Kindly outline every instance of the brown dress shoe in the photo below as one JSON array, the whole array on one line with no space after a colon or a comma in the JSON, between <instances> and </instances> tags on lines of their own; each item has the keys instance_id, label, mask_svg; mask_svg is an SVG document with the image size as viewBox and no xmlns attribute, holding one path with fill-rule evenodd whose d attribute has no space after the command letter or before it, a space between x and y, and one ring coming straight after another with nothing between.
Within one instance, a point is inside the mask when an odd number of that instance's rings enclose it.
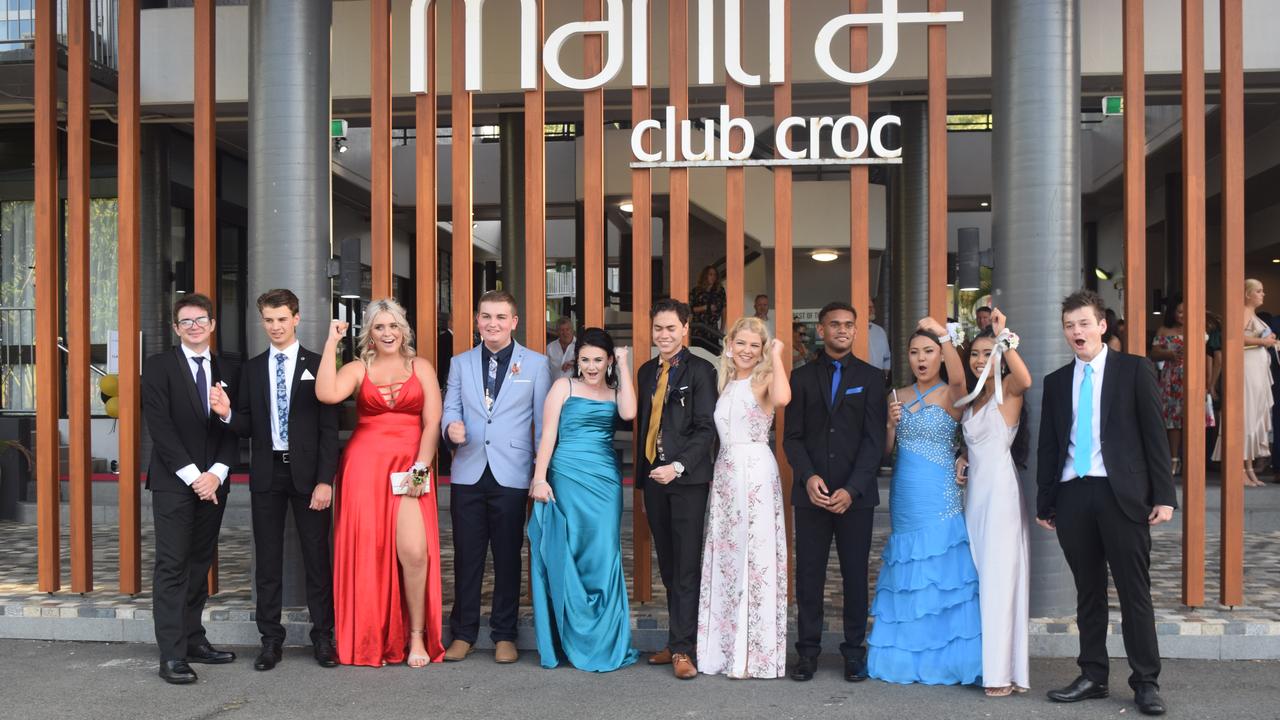
<instances>
[{"instance_id":1,"label":"brown dress shoe","mask_svg":"<svg viewBox=\"0 0 1280 720\"><path fill-rule=\"evenodd\" d=\"M665 648L660 651L651 655L648 659L648 664L657 666L658 665L667 665L672 663L672 654L670 648Z\"/></svg>"},{"instance_id":2,"label":"brown dress shoe","mask_svg":"<svg viewBox=\"0 0 1280 720\"><path fill-rule=\"evenodd\" d=\"M446 662L455 662L464 660L473 650L472 644L459 639L454 639L446 651L444 658Z\"/></svg>"},{"instance_id":3,"label":"brown dress shoe","mask_svg":"<svg viewBox=\"0 0 1280 720\"><path fill-rule=\"evenodd\" d=\"M498 641L495 646L495 662L502 664L510 664L518 661L519 655L515 643L511 641Z\"/></svg>"},{"instance_id":4,"label":"brown dress shoe","mask_svg":"<svg viewBox=\"0 0 1280 720\"><path fill-rule=\"evenodd\" d=\"M692 660L688 655L681 653L672 653L672 664L675 677L682 680L688 680L694 678L699 674Z\"/></svg>"}]
</instances>

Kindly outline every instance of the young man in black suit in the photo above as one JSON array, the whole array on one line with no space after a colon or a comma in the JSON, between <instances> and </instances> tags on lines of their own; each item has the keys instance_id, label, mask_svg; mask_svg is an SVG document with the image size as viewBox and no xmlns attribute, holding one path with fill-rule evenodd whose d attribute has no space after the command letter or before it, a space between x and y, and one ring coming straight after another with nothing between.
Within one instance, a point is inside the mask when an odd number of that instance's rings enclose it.
<instances>
[{"instance_id":1,"label":"young man in black suit","mask_svg":"<svg viewBox=\"0 0 1280 720\"><path fill-rule=\"evenodd\" d=\"M845 302L830 302L820 312L818 330L825 353L795 371L791 377L792 399L785 412L784 451L793 471L792 502L794 509L798 635L796 646L799 659L790 677L798 681L812 680L821 648L825 580L831 544L834 536L843 580L843 616L844 642L839 646L845 662L845 680L858 682L867 678L864 644L868 611L868 557L871 545L874 509L879 502L878 472L885 449L887 410L884 377L881 371L850 354L856 331L856 310Z\"/></svg>"},{"instance_id":2,"label":"young man in black suit","mask_svg":"<svg viewBox=\"0 0 1280 720\"><path fill-rule=\"evenodd\" d=\"M234 412L228 395L215 388L213 411L230 422L238 436L251 439L250 485L255 553L256 617L263 644L253 666L258 671L272 670L281 659L286 632L281 622L284 532L287 510L292 507L305 570L307 601L312 623L311 638L316 661L325 668L338 665L333 642L334 619L330 549L330 507L339 451L338 406L319 403L314 393L321 355L300 346L295 333L300 319L298 297L289 289L275 289L258 296L257 305L270 348L244 364Z\"/></svg>"},{"instance_id":3,"label":"young man in black suit","mask_svg":"<svg viewBox=\"0 0 1280 720\"><path fill-rule=\"evenodd\" d=\"M1177 504L1155 370L1147 359L1107 349L1102 339L1107 330L1104 301L1095 293L1083 290L1067 297L1062 304L1063 333L1076 359L1046 377L1040 428L1037 469L1037 523L1056 533L1076 583L1081 674L1070 686L1047 693L1051 700L1069 703L1108 695L1108 655L1106 645L1108 622L1107 577L1109 567L1121 605L1123 641L1132 671L1130 682L1140 711L1151 716L1165 713L1165 706L1157 691L1160 661L1149 582L1151 527L1169 521Z\"/></svg>"},{"instance_id":4,"label":"young man in black suit","mask_svg":"<svg viewBox=\"0 0 1280 720\"><path fill-rule=\"evenodd\" d=\"M210 341L216 326L211 299L198 293L180 297L173 306L173 327L181 342L180 347L148 357L143 369L141 403L154 448L147 475L147 488L151 490L156 549L153 585L153 615L160 660L159 676L172 684L189 684L198 678L188 663L219 664L233 662L236 655L211 647L200 619L208 594L207 573L212 562L229 488L227 474L238 458L238 441L230 426L210 413L211 393L216 387L232 393L236 385L236 370L210 351Z\"/></svg>"},{"instance_id":5,"label":"young man in black suit","mask_svg":"<svg viewBox=\"0 0 1280 720\"><path fill-rule=\"evenodd\" d=\"M659 562L660 574L667 593L669 613L669 640L667 648L649 658L650 665L672 664L675 677L688 680L698 676L694 658L701 573L701 556L708 491L713 469L713 448L717 435L713 416L718 397L716 372L712 364L690 353L683 343L689 328L690 306L674 299L661 299L651 308L652 336L660 354L638 368L638 436L643 444L636 458L635 481L643 489L645 509Z\"/></svg>"}]
</instances>

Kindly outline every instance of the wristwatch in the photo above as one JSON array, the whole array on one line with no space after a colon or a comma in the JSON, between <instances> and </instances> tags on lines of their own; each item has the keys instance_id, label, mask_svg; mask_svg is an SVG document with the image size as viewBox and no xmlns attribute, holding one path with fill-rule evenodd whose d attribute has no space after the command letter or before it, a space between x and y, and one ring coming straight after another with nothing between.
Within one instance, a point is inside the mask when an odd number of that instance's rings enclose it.
<instances>
[{"instance_id":1,"label":"wristwatch","mask_svg":"<svg viewBox=\"0 0 1280 720\"><path fill-rule=\"evenodd\" d=\"M685 468L683 464L678 461L673 461L672 466L675 471L675 476L678 477L682 476L684 474Z\"/></svg>"}]
</instances>

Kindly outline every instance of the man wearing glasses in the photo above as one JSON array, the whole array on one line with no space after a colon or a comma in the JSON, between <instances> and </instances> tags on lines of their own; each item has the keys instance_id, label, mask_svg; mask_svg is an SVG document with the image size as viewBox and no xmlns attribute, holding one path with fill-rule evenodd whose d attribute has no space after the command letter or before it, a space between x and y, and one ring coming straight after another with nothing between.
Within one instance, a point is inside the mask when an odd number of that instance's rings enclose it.
<instances>
[{"instance_id":1,"label":"man wearing glasses","mask_svg":"<svg viewBox=\"0 0 1280 720\"><path fill-rule=\"evenodd\" d=\"M235 370L209 350L215 324L211 299L198 293L179 297L173 308L174 330L180 341L180 347L149 357L143 367L142 398L143 414L153 441L153 452L147 473L147 488L151 490L156 546L153 588L153 616L160 661L159 675L170 684L190 684L198 678L188 663L220 664L234 662L235 654L211 647L200 619L208 595L207 574L213 559L229 487L226 476L238 457L238 440L230 426L210 412L212 395L218 389L233 394L237 378Z\"/></svg>"}]
</instances>

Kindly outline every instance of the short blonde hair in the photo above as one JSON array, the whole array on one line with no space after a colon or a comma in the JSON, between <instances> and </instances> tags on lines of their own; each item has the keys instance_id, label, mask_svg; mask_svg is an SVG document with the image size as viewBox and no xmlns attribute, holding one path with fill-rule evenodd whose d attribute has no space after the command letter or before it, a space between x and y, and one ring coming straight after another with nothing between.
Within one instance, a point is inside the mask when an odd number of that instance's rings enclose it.
<instances>
[{"instance_id":1,"label":"short blonde hair","mask_svg":"<svg viewBox=\"0 0 1280 720\"><path fill-rule=\"evenodd\" d=\"M409 363L417 355L414 346L414 332L401 305L393 298L383 298L372 302L366 307L362 327L357 341L359 359L368 367L377 353L370 344L373 321L380 313L387 313L400 328L402 335L402 342L399 349L400 355Z\"/></svg>"},{"instance_id":2,"label":"short blonde hair","mask_svg":"<svg viewBox=\"0 0 1280 720\"><path fill-rule=\"evenodd\" d=\"M1263 288L1263 284L1259 280L1252 278L1247 278L1244 285L1246 300L1249 293L1250 293Z\"/></svg>"},{"instance_id":3,"label":"short blonde hair","mask_svg":"<svg viewBox=\"0 0 1280 720\"><path fill-rule=\"evenodd\" d=\"M753 384L760 384L769 378L773 372L772 359L770 349L772 338L767 326L762 320L753 316L746 316L736 321L725 336L724 345L725 350L720 355L718 366L718 389L720 393L736 375L737 370L732 357L732 344L737 335L744 331L756 334L762 339L761 354L762 359L753 372L751 378Z\"/></svg>"}]
</instances>

